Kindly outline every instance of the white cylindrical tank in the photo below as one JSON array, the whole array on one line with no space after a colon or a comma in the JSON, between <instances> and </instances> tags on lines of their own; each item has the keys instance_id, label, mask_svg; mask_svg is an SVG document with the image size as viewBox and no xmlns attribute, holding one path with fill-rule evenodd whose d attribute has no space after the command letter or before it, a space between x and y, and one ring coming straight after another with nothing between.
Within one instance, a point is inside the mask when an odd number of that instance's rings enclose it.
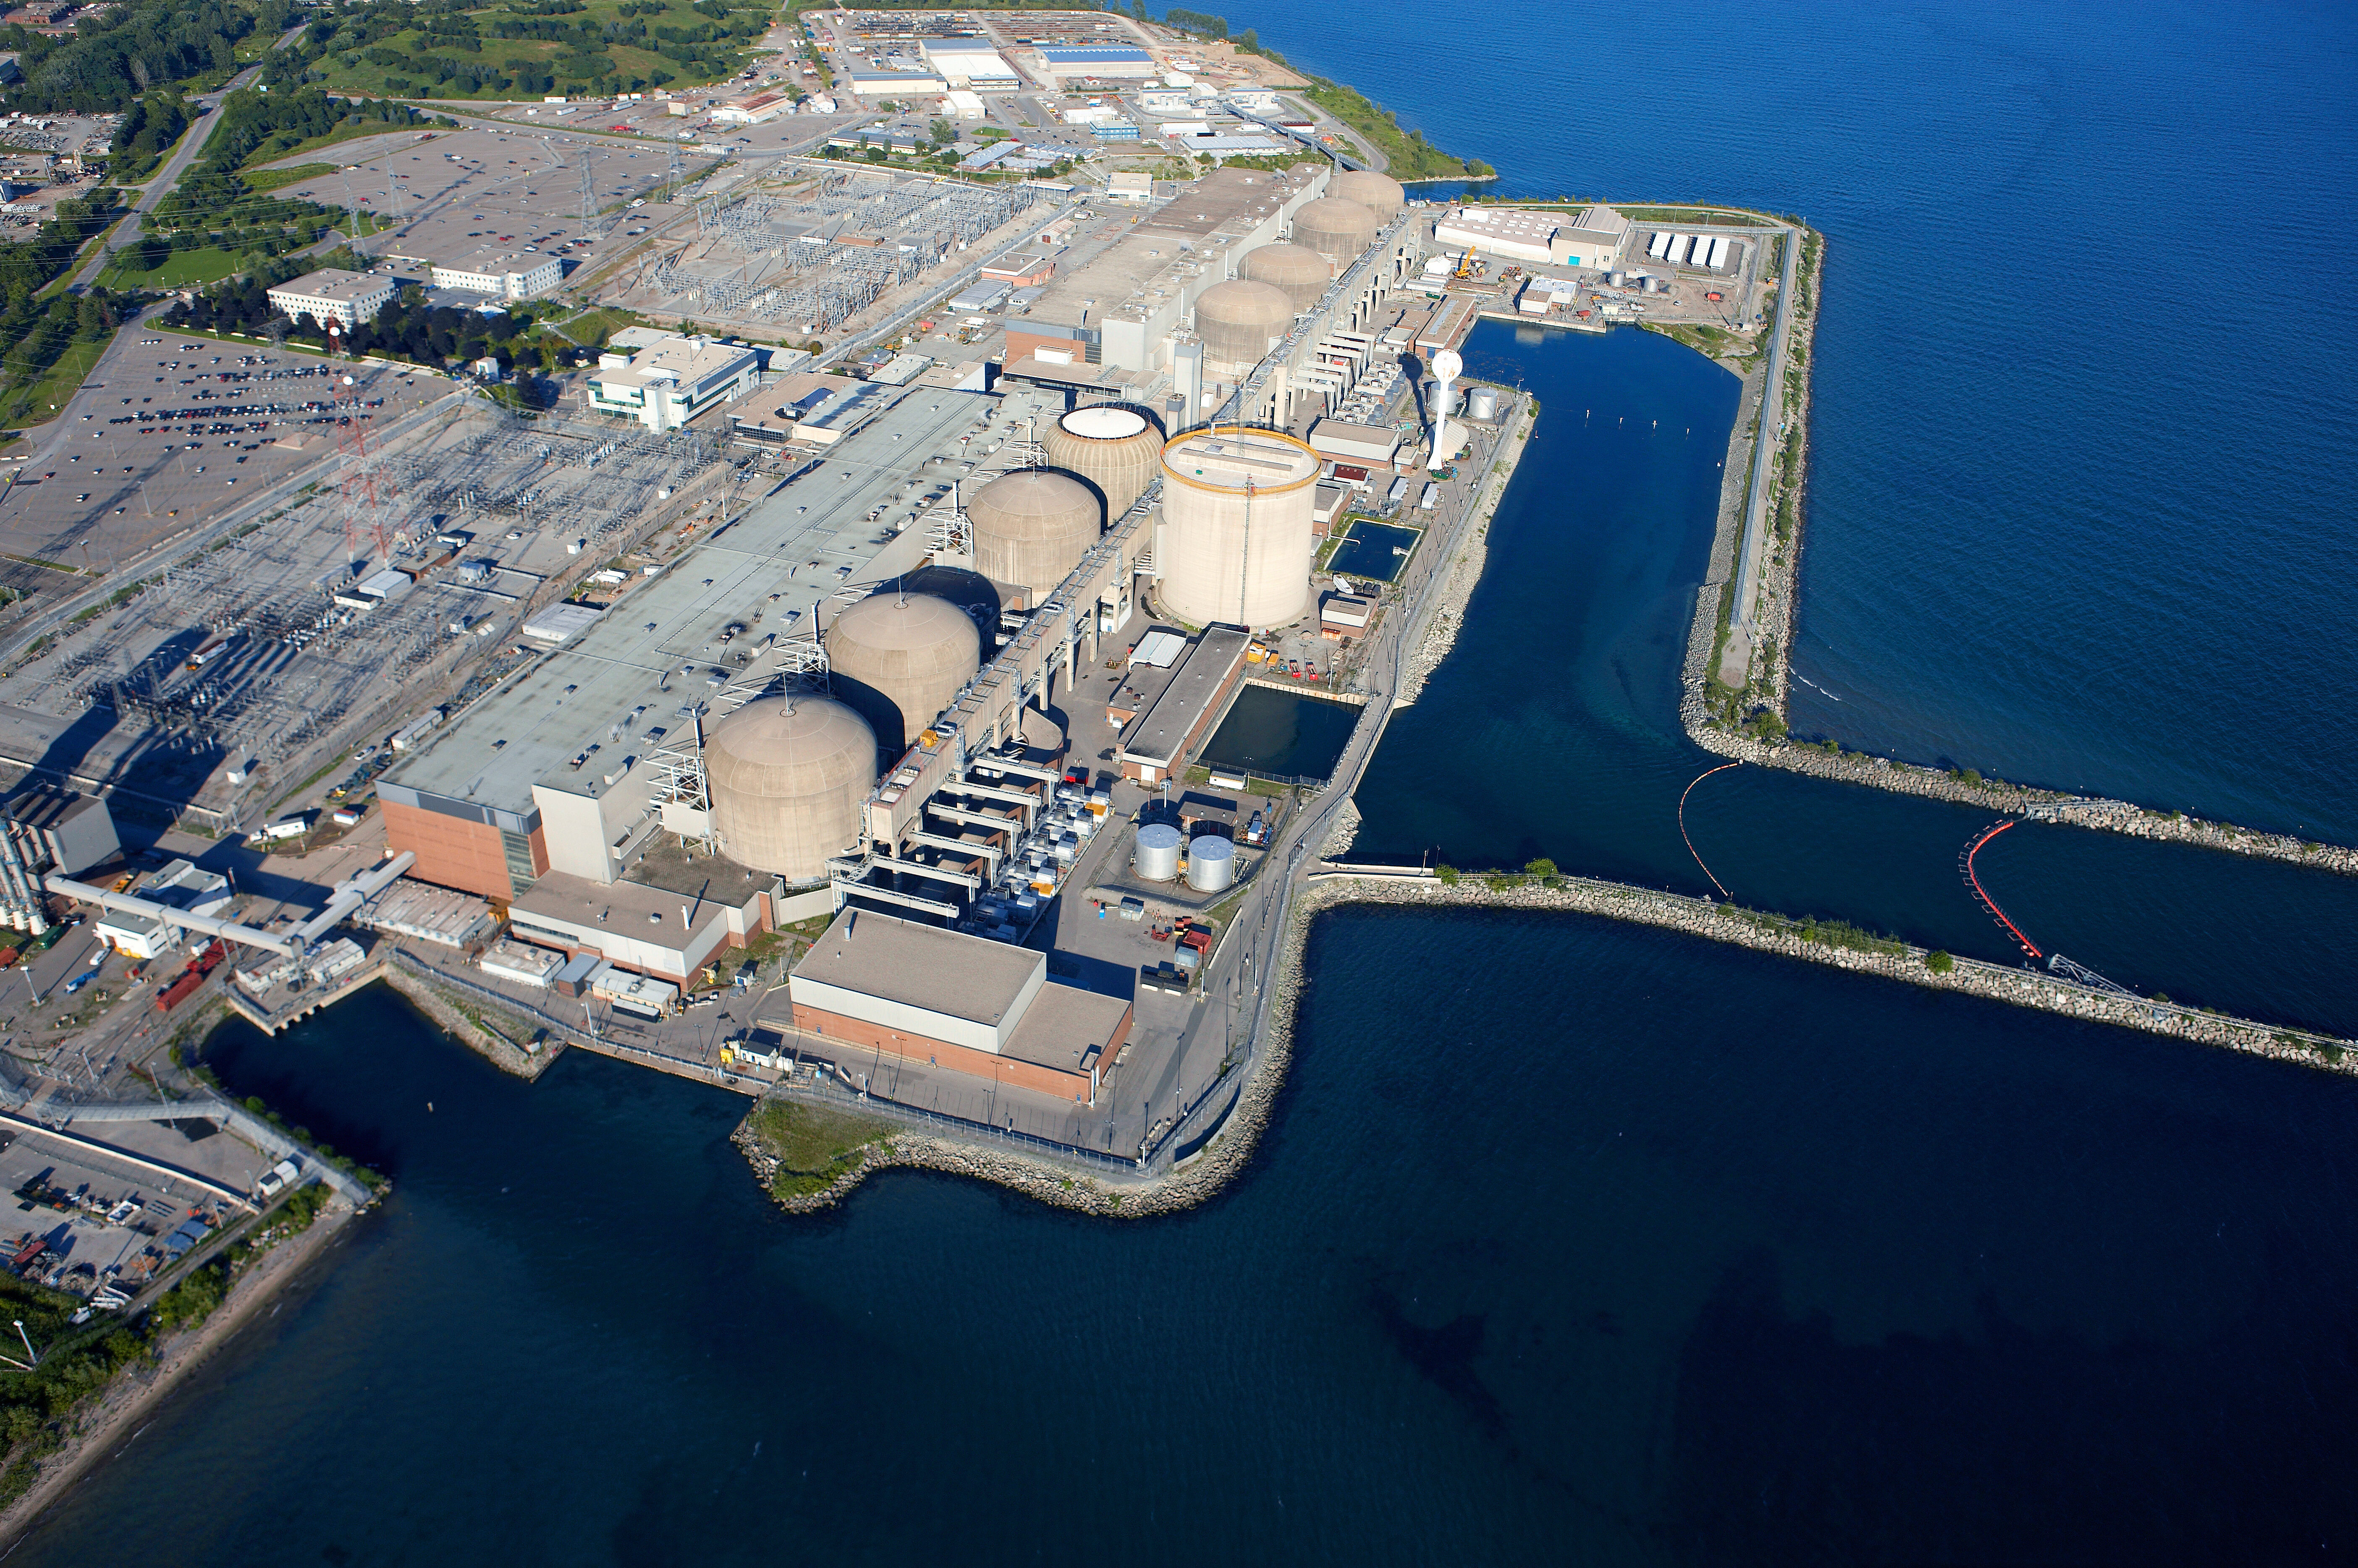
<instances>
[{"instance_id":1,"label":"white cylindrical tank","mask_svg":"<svg viewBox=\"0 0 2358 1568\"><path fill-rule=\"evenodd\" d=\"M976 570L994 581L1023 587L1036 595L1047 594L1058 585L1098 538L1103 524L1101 501L1087 485L1073 476L1043 468L1011 470L981 487L965 503L973 532Z\"/></svg>"},{"instance_id":2,"label":"white cylindrical tank","mask_svg":"<svg viewBox=\"0 0 2358 1568\"><path fill-rule=\"evenodd\" d=\"M1214 285L1198 297L1195 308L1196 328L1208 359L1236 365L1257 364L1291 326L1295 306L1284 291L1271 285L1243 279L1230 279Z\"/></svg>"},{"instance_id":3,"label":"white cylindrical tank","mask_svg":"<svg viewBox=\"0 0 2358 1568\"><path fill-rule=\"evenodd\" d=\"M1216 426L1174 438L1163 450L1163 529L1155 551L1164 610L1195 625L1223 622L1256 628L1287 624L1302 617L1309 603L1309 577L1314 551L1314 497L1321 460L1306 443L1282 431Z\"/></svg>"},{"instance_id":4,"label":"white cylindrical tank","mask_svg":"<svg viewBox=\"0 0 2358 1568\"><path fill-rule=\"evenodd\" d=\"M1175 880L1179 873L1179 859L1183 835L1177 827L1165 824L1150 824L1138 829L1134 850L1134 864L1139 875L1146 881L1163 881Z\"/></svg>"},{"instance_id":5,"label":"white cylindrical tank","mask_svg":"<svg viewBox=\"0 0 2358 1568\"><path fill-rule=\"evenodd\" d=\"M1498 417L1499 405L1498 389L1486 386L1476 386L1469 389L1466 396L1466 416L1470 421L1493 422Z\"/></svg>"},{"instance_id":6,"label":"white cylindrical tank","mask_svg":"<svg viewBox=\"0 0 2358 1568\"><path fill-rule=\"evenodd\" d=\"M1074 409L1058 419L1043 437L1043 449L1049 467L1073 474L1098 490L1108 524L1121 516L1143 492L1157 471L1163 438L1161 429L1146 413L1128 406L1109 404Z\"/></svg>"},{"instance_id":7,"label":"white cylindrical tank","mask_svg":"<svg viewBox=\"0 0 2358 1568\"><path fill-rule=\"evenodd\" d=\"M1257 247L1245 254L1238 265L1238 277L1276 287L1287 295L1297 314L1315 308L1336 272L1332 261L1302 244L1273 243Z\"/></svg>"},{"instance_id":8,"label":"white cylindrical tank","mask_svg":"<svg viewBox=\"0 0 2358 1568\"><path fill-rule=\"evenodd\" d=\"M757 699L726 717L707 736L703 757L716 829L729 855L747 868L800 881L823 876L827 859L849 849L859 837L862 807L878 777L876 736L865 719L843 703L818 697Z\"/></svg>"},{"instance_id":9,"label":"white cylindrical tank","mask_svg":"<svg viewBox=\"0 0 2358 1568\"><path fill-rule=\"evenodd\" d=\"M1372 170L1350 170L1339 173L1331 179L1327 188L1327 196L1366 207L1383 222L1388 222L1405 209L1404 189L1401 183L1388 176Z\"/></svg>"},{"instance_id":10,"label":"white cylindrical tank","mask_svg":"<svg viewBox=\"0 0 2358 1568\"><path fill-rule=\"evenodd\" d=\"M1355 260L1373 243L1381 226L1374 211L1353 201L1325 197L1310 201L1296 211L1293 219L1293 241L1342 265Z\"/></svg>"},{"instance_id":11,"label":"white cylindrical tank","mask_svg":"<svg viewBox=\"0 0 2358 1568\"><path fill-rule=\"evenodd\" d=\"M886 752L895 757L933 720L979 667L980 636L973 620L960 607L931 595L903 592L890 587L846 607L827 629L824 638L835 694L865 717Z\"/></svg>"},{"instance_id":12,"label":"white cylindrical tank","mask_svg":"<svg viewBox=\"0 0 2358 1568\"><path fill-rule=\"evenodd\" d=\"M1235 850L1232 841L1217 835L1208 834L1195 837L1189 845L1188 883L1191 889L1200 892L1217 892L1233 885L1235 875Z\"/></svg>"}]
</instances>

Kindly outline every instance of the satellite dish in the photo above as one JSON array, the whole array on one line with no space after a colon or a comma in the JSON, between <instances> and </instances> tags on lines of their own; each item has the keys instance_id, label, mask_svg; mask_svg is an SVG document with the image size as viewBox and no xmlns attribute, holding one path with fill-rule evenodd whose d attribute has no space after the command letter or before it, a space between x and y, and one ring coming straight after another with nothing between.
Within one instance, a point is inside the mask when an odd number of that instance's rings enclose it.
<instances>
[{"instance_id":1,"label":"satellite dish","mask_svg":"<svg viewBox=\"0 0 2358 1568\"><path fill-rule=\"evenodd\" d=\"M1464 366L1460 355L1454 351L1444 349L1435 353L1429 366L1434 377L1444 384L1455 380L1462 374Z\"/></svg>"}]
</instances>

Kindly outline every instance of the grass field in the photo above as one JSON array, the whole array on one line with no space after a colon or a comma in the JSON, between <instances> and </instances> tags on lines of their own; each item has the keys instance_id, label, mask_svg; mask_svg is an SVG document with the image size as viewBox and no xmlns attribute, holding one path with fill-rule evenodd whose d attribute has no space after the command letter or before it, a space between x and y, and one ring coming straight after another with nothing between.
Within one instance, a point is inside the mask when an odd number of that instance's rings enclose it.
<instances>
[{"instance_id":1,"label":"grass field","mask_svg":"<svg viewBox=\"0 0 2358 1568\"><path fill-rule=\"evenodd\" d=\"M337 172L338 165L314 162L277 168L243 168L238 176L249 189L258 193L265 193L309 179Z\"/></svg>"},{"instance_id":2,"label":"grass field","mask_svg":"<svg viewBox=\"0 0 2358 1568\"><path fill-rule=\"evenodd\" d=\"M503 5L468 10L479 27L480 51L471 52L447 40L436 43L419 27L352 48L341 39L312 69L324 73L327 91L334 93L421 100L535 98L543 89L518 85L503 92L487 83L475 90L464 77L438 78L419 63L438 56L470 70L499 71L509 61L526 62L557 75L548 91L585 96L592 80L605 79L624 91L647 91L658 86L689 87L725 80L744 65L744 56L762 36L710 40L704 49L729 51L728 64L704 70L659 52L654 27L687 29L715 23L716 17L690 9L690 0L668 0L661 15L644 9L650 0L587 0L586 9L545 18L568 27L645 24L645 38L603 44L592 53L579 53L573 39L493 38L494 22L518 19L518 13ZM731 0L736 23L757 16L765 27L775 16L770 6ZM591 79L564 70L562 60L590 61L600 54L606 59ZM635 14L623 16L625 5Z\"/></svg>"},{"instance_id":3,"label":"grass field","mask_svg":"<svg viewBox=\"0 0 2358 1568\"><path fill-rule=\"evenodd\" d=\"M215 248L172 252L153 272L139 272L119 263L102 270L96 283L110 289L153 288L175 288L215 282L231 276L247 265L247 257Z\"/></svg>"},{"instance_id":4,"label":"grass field","mask_svg":"<svg viewBox=\"0 0 2358 1568\"><path fill-rule=\"evenodd\" d=\"M748 1118L748 1130L782 1164L772 1184L773 1194L781 1197L806 1195L823 1190L853 1168L860 1150L893 1130L889 1123L829 1108L793 1102L772 1100L761 1104Z\"/></svg>"},{"instance_id":5,"label":"grass field","mask_svg":"<svg viewBox=\"0 0 2358 1568\"><path fill-rule=\"evenodd\" d=\"M111 338L96 341L74 341L39 380L27 386L10 386L0 394L0 425L14 428L43 423L57 416L51 404L62 406L87 378L111 341Z\"/></svg>"}]
</instances>

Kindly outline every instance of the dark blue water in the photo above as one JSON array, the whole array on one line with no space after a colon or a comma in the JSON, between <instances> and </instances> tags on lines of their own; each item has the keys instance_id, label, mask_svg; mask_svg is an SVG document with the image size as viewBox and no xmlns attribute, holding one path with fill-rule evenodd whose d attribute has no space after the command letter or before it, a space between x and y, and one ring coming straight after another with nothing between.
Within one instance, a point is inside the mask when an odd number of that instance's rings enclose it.
<instances>
[{"instance_id":1,"label":"dark blue water","mask_svg":"<svg viewBox=\"0 0 2358 1568\"><path fill-rule=\"evenodd\" d=\"M1328 779L1363 715L1361 708L1314 696L1258 686L1244 687L1197 759L1210 767L1246 770L1277 778Z\"/></svg>"},{"instance_id":2,"label":"dark blue water","mask_svg":"<svg viewBox=\"0 0 2358 1568\"><path fill-rule=\"evenodd\" d=\"M1297 1070L1254 1171L1225 1198L1184 1218L1131 1226L1081 1220L951 1179L895 1174L813 1221L778 1216L722 1138L742 1106L730 1096L577 1054L531 1087L499 1077L373 992L276 1041L231 1030L213 1048L224 1076L391 1171L399 1190L281 1314L245 1332L17 1557L84 1563L127 1541L168 1542L173 1563L1297 1563L2267 1562L2348 1556L2357 1524L2347 1433L2358 1408L2358 1219L2346 1152L2358 1133L2358 1085L1602 924L1347 913L1321 928Z\"/></svg>"},{"instance_id":3,"label":"dark blue water","mask_svg":"<svg viewBox=\"0 0 2358 1568\"><path fill-rule=\"evenodd\" d=\"M1267 0L1251 8L1261 37L1304 68L1357 83L1444 147L1496 165L1503 196L1722 200L1801 214L1827 233L1826 302L1818 334L1798 672L1833 696L1795 686L1796 728L1874 751L2358 844L2358 392L2343 363L2342 323L2358 305L2358 249L2329 240L2325 216L2358 206L2358 13L2340 5L1852 3L1580 7L1541 45L1453 35L1358 11L1346 27L1318 0Z\"/></svg>"},{"instance_id":4,"label":"dark blue water","mask_svg":"<svg viewBox=\"0 0 2358 1568\"><path fill-rule=\"evenodd\" d=\"M191 1563L836 1562L2263 1563L2353 1556L2358 1271L2350 1167L2358 1090L2342 1079L1588 921L1348 912L1319 926L1295 1071L1251 1171L1206 1209L1140 1227L1082 1221L953 1180L895 1174L816 1220L777 1216L724 1140L741 1101L596 1059L569 1056L535 1087L503 1080L377 994L271 1042L231 1030L213 1047L223 1077L395 1174L398 1192L276 1316L247 1331L16 1556L77 1564L131 1548ZM2339 9L1636 7L1549 16L1546 49L1392 15L1270 0L1251 16L1267 40L1509 171L1509 191L1733 199L1803 212L1830 233L1800 669L1845 700L1799 717L1855 744L2358 840L2350 751L2351 393L2329 350L2353 265L2331 228L2352 191L2352 23ZM1545 853L1585 871L1699 889L1670 808L1702 761L1677 732L1675 674L1735 386L1705 362L1636 334L1525 343L1495 332L1474 353L1541 393L1544 438L1499 518L1474 621L1362 790L1368 844L1482 863ZM2020 827L1981 862L2027 928L2130 983L2264 1015L2353 1026L2348 882L2099 835ZM1688 827L1736 895L2006 957L1953 880L1975 814L1744 769L1697 791Z\"/></svg>"}]
</instances>

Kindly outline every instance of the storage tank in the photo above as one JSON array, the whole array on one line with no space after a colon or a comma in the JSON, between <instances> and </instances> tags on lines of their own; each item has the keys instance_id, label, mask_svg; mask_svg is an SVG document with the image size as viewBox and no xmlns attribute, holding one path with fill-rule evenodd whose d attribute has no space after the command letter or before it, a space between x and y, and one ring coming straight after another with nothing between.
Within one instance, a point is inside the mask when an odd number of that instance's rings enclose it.
<instances>
[{"instance_id":1,"label":"storage tank","mask_svg":"<svg viewBox=\"0 0 2358 1568\"><path fill-rule=\"evenodd\" d=\"M1355 202L1327 196L1309 202L1296 211L1293 220L1293 241L1340 265L1349 265L1372 244L1381 226L1374 211Z\"/></svg>"},{"instance_id":2,"label":"storage tank","mask_svg":"<svg viewBox=\"0 0 2358 1568\"><path fill-rule=\"evenodd\" d=\"M976 569L993 581L1023 587L1037 596L1053 591L1098 538L1102 526L1102 504L1098 494L1078 478L1044 469L1023 469L1008 472L980 487L966 501L965 510L972 526ZM929 711L916 728L935 717Z\"/></svg>"},{"instance_id":3,"label":"storage tank","mask_svg":"<svg viewBox=\"0 0 2358 1568\"><path fill-rule=\"evenodd\" d=\"M1219 835L1208 834L1194 838L1189 846L1188 885L1196 892L1220 892L1233 885L1235 875L1235 849L1232 841Z\"/></svg>"},{"instance_id":4,"label":"storage tank","mask_svg":"<svg viewBox=\"0 0 2358 1568\"><path fill-rule=\"evenodd\" d=\"M1163 438L1161 429L1146 413L1124 405L1100 405L1069 411L1051 427L1041 443L1049 466L1075 475L1098 491L1108 524L1120 517L1142 492L1157 470Z\"/></svg>"},{"instance_id":5,"label":"storage tank","mask_svg":"<svg viewBox=\"0 0 2358 1568\"><path fill-rule=\"evenodd\" d=\"M1404 209L1405 198L1403 185L1386 175L1369 170L1350 170L1339 173L1331 179L1327 188L1328 197L1361 205L1374 212L1380 221L1388 222Z\"/></svg>"},{"instance_id":6,"label":"storage tank","mask_svg":"<svg viewBox=\"0 0 2358 1568\"><path fill-rule=\"evenodd\" d=\"M1165 824L1151 824L1138 828L1134 850L1134 864L1138 873L1144 880L1157 881L1174 881L1179 873L1179 860L1182 835L1177 827Z\"/></svg>"},{"instance_id":7,"label":"storage tank","mask_svg":"<svg viewBox=\"0 0 2358 1568\"><path fill-rule=\"evenodd\" d=\"M1195 323L1208 359L1242 366L1258 363L1290 327L1295 311L1293 301L1284 291L1270 284L1232 278L1214 285L1198 297L1195 306Z\"/></svg>"},{"instance_id":8,"label":"storage tank","mask_svg":"<svg viewBox=\"0 0 2358 1568\"><path fill-rule=\"evenodd\" d=\"M1468 390L1465 411L1466 418L1473 421L1492 422L1498 418L1499 400L1497 389L1486 386L1476 386Z\"/></svg>"},{"instance_id":9,"label":"storage tank","mask_svg":"<svg viewBox=\"0 0 2358 1568\"><path fill-rule=\"evenodd\" d=\"M1256 628L1287 624L1302 617L1309 604L1309 572L1314 550L1314 502L1321 459L1306 443L1282 431L1214 426L1171 440L1163 452L1163 522L1154 547L1163 609L1190 623L1225 622Z\"/></svg>"},{"instance_id":10,"label":"storage tank","mask_svg":"<svg viewBox=\"0 0 2358 1568\"><path fill-rule=\"evenodd\" d=\"M1237 269L1241 279L1275 286L1287 295L1297 314L1313 309L1325 293L1336 273L1335 265L1318 253L1298 243L1278 243L1261 245L1245 254Z\"/></svg>"},{"instance_id":11,"label":"storage tank","mask_svg":"<svg viewBox=\"0 0 2358 1568\"><path fill-rule=\"evenodd\" d=\"M888 756L898 757L914 737L933 720L979 667L980 635L974 622L961 608L936 597L888 588L845 608L826 630L824 638L835 694L865 717Z\"/></svg>"},{"instance_id":12,"label":"storage tank","mask_svg":"<svg viewBox=\"0 0 2358 1568\"><path fill-rule=\"evenodd\" d=\"M750 869L799 881L821 877L828 858L848 849L860 836L862 808L878 777L877 738L870 724L848 705L826 697L766 698L749 703L719 722L705 738L704 762L715 827L730 856Z\"/></svg>"}]
</instances>

